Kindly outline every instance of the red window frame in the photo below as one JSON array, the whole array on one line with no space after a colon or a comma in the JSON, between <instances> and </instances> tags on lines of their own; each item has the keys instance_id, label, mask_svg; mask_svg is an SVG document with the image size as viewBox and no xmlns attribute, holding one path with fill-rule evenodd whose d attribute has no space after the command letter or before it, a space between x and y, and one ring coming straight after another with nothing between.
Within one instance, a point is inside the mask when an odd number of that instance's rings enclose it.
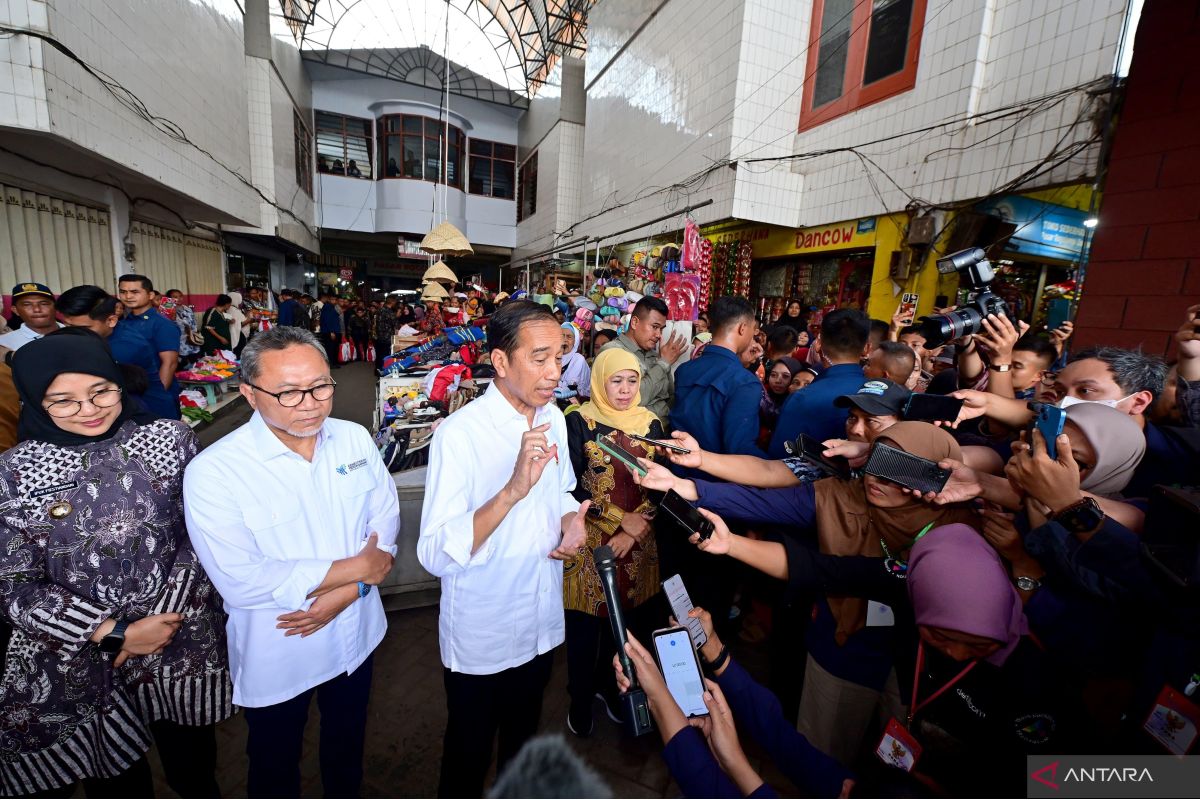
<instances>
[{"instance_id":1,"label":"red window frame","mask_svg":"<svg viewBox=\"0 0 1200 800\"><path fill-rule=\"evenodd\" d=\"M805 131L838 117L913 88L915 83L926 10L927 0L914 0L904 66L902 70L866 86L862 82L864 75L872 9L872 0L856 0L851 17L851 33L849 38L845 70L846 80L850 84L840 97L816 109L812 108L818 62L820 33L822 28L825 0L815 0L810 29L799 131Z\"/></svg>"}]
</instances>

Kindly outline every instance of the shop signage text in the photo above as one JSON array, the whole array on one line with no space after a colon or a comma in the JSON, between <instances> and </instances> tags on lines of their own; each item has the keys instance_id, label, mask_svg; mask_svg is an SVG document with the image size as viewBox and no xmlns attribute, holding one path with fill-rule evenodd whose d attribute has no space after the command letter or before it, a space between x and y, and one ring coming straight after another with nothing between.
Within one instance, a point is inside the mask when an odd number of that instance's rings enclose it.
<instances>
[{"instance_id":1,"label":"shop signage text","mask_svg":"<svg viewBox=\"0 0 1200 800\"><path fill-rule=\"evenodd\" d=\"M817 252L850 250L871 248L875 246L877 232L874 218L865 218L828 225L797 229L769 226L743 227L706 235L715 244L737 242L750 242L753 258L767 258Z\"/></svg>"},{"instance_id":2,"label":"shop signage text","mask_svg":"<svg viewBox=\"0 0 1200 800\"><path fill-rule=\"evenodd\" d=\"M823 228L797 231L795 246L798 251L832 248L844 244L850 244L855 235L855 224L849 222L843 226L827 226Z\"/></svg>"}]
</instances>

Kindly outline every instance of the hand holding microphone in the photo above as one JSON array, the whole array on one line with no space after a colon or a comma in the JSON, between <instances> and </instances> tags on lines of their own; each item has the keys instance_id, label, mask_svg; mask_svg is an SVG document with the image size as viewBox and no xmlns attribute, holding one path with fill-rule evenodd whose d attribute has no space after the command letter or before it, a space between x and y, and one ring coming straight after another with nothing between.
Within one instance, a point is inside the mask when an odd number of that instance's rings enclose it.
<instances>
[{"instance_id":1,"label":"hand holding microphone","mask_svg":"<svg viewBox=\"0 0 1200 800\"><path fill-rule=\"evenodd\" d=\"M612 548L602 544L593 551L594 562L604 591L613 637L617 647L616 661L627 680L619 683L623 688L619 699L624 715L625 724L631 735L639 736L652 730L651 716L645 692L639 686L637 674L626 647L627 631L617 585L617 558Z\"/></svg>"}]
</instances>

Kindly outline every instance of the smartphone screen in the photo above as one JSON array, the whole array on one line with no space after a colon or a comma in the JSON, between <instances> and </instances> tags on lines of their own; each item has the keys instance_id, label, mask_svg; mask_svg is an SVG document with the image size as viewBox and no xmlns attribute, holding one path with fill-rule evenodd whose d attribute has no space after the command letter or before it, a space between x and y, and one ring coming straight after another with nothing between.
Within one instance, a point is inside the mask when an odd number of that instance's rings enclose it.
<instances>
[{"instance_id":1,"label":"smartphone screen","mask_svg":"<svg viewBox=\"0 0 1200 800\"><path fill-rule=\"evenodd\" d=\"M699 534L702 540L710 537L713 531L713 524L699 513L694 507L672 489L664 497L659 506L659 511L665 511L690 533Z\"/></svg>"},{"instance_id":2,"label":"smartphone screen","mask_svg":"<svg viewBox=\"0 0 1200 800\"><path fill-rule=\"evenodd\" d=\"M687 616L694 607L680 575L676 574L665 580L662 585L672 611L677 621L687 628L694 646L699 649L708 641L700 619Z\"/></svg>"},{"instance_id":3,"label":"smartphone screen","mask_svg":"<svg viewBox=\"0 0 1200 800\"><path fill-rule=\"evenodd\" d=\"M908 421L955 421L965 401L947 396L914 392L910 397L905 406L903 418Z\"/></svg>"},{"instance_id":4,"label":"smartphone screen","mask_svg":"<svg viewBox=\"0 0 1200 800\"><path fill-rule=\"evenodd\" d=\"M656 655L667 686L673 698L687 717L708 716L708 711L703 701L704 684L699 662L686 629L679 627L656 631L653 635Z\"/></svg>"},{"instance_id":5,"label":"smartphone screen","mask_svg":"<svg viewBox=\"0 0 1200 800\"><path fill-rule=\"evenodd\" d=\"M917 307L919 300L919 293L905 293L902 297L899 311L899 315L903 320L907 320L905 324L911 324L915 316Z\"/></svg>"}]
</instances>

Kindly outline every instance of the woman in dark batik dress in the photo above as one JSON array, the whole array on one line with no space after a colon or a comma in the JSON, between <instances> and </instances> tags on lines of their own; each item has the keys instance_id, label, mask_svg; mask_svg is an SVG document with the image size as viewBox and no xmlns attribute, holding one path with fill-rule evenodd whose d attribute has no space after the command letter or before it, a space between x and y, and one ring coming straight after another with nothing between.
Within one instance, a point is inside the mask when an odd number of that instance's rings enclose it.
<instances>
[{"instance_id":1,"label":"woman in dark batik dress","mask_svg":"<svg viewBox=\"0 0 1200 800\"><path fill-rule=\"evenodd\" d=\"M23 404L19 425L20 444L0 456L0 612L13 629L0 688L0 794L15 795L60 791L82 780L88 796L152 796L153 786L145 754L156 741L170 787L183 796L216 796L214 724L232 715L232 693L220 599L194 555L184 526L181 493L184 468L197 450L195 437L184 422L144 418L124 399L122 374L102 340L84 329L65 329L26 345L13 356L13 378Z\"/></svg>"},{"instance_id":2,"label":"woman in dark batik dress","mask_svg":"<svg viewBox=\"0 0 1200 800\"><path fill-rule=\"evenodd\" d=\"M665 605L650 602L659 592L658 552L654 535L646 516L653 506L626 466L598 446L596 435L604 435L634 456L651 457L655 448L629 438L629 434L665 439L662 425L655 414L641 405L639 385L642 371L636 357L624 349L603 350L591 369L591 401L567 411L568 449L577 480L575 499L590 500L597 516L588 515L586 550L578 559L564 563L564 601L570 707L568 715L569 730L584 737L592 730L592 698L599 693L611 718L618 718L617 691L611 662L615 650L602 586L591 551L602 544L611 546L618 558L617 581L623 609L630 627L639 637L666 623ZM656 604L663 613L654 618Z\"/></svg>"}]
</instances>

